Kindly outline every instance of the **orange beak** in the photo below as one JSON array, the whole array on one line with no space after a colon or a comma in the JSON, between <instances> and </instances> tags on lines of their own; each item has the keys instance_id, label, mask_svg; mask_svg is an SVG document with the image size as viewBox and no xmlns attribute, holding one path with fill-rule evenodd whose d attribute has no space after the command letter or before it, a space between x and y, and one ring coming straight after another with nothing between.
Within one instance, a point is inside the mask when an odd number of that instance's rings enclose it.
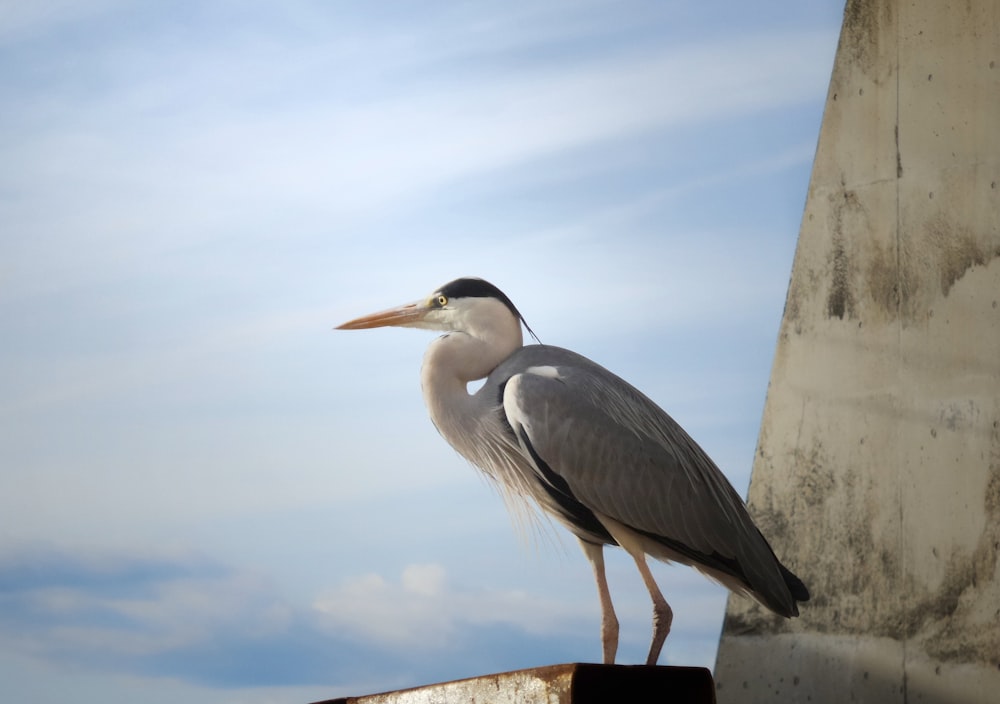
<instances>
[{"instance_id":1,"label":"orange beak","mask_svg":"<svg viewBox=\"0 0 1000 704\"><path fill-rule=\"evenodd\" d=\"M339 325L335 329L351 330L366 329L389 326L407 326L418 322L424 318L429 309L421 302L415 302L360 317Z\"/></svg>"}]
</instances>

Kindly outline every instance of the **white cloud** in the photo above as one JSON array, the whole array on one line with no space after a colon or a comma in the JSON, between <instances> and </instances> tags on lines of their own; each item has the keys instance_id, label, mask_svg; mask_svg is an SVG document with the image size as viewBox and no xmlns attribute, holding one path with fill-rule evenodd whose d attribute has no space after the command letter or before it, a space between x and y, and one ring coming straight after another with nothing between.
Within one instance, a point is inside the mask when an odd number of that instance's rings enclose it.
<instances>
[{"instance_id":1,"label":"white cloud","mask_svg":"<svg viewBox=\"0 0 1000 704\"><path fill-rule=\"evenodd\" d=\"M436 564L406 565L398 582L391 581L372 573L358 576L319 596L313 606L325 615L324 628L340 631L345 630L360 638L390 647L442 647L466 627L503 623L528 633L552 635L571 632L588 616L591 605L551 600L515 590L466 589L449 583L443 566Z\"/></svg>"},{"instance_id":2,"label":"white cloud","mask_svg":"<svg viewBox=\"0 0 1000 704\"><path fill-rule=\"evenodd\" d=\"M194 554L145 549L145 553L55 549L46 545L36 544L13 549L7 545L0 556L0 578L6 583L6 600L0 619L4 624L0 638L0 650L31 653L41 658L88 658L93 651L108 659L145 657L199 644L215 637L218 632L237 631L249 638L288 630L292 613L259 575L228 570Z\"/></svg>"},{"instance_id":3,"label":"white cloud","mask_svg":"<svg viewBox=\"0 0 1000 704\"><path fill-rule=\"evenodd\" d=\"M416 564L407 566L402 573L401 584L405 591L423 596L432 597L442 593L445 586L445 569L439 564Z\"/></svg>"}]
</instances>

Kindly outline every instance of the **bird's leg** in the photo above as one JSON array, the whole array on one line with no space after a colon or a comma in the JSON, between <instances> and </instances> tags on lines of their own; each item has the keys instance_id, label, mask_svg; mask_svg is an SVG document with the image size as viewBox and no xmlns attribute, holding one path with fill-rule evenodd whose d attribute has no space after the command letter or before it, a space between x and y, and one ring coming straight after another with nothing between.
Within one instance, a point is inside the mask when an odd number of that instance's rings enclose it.
<instances>
[{"instance_id":1,"label":"bird's leg","mask_svg":"<svg viewBox=\"0 0 1000 704\"><path fill-rule=\"evenodd\" d=\"M601 634L604 664L614 664L618 644L619 632L619 623L614 610L606 577L602 545L579 540L585 554L592 566L598 590L602 616L602 629Z\"/></svg>"},{"instance_id":2,"label":"bird's leg","mask_svg":"<svg viewBox=\"0 0 1000 704\"><path fill-rule=\"evenodd\" d=\"M664 642L670 630L673 615L672 610L663 596L646 562L644 552L634 553L630 551L650 595L653 603L653 629L652 640L646 665L656 665Z\"/></svg>"}]
</instances>

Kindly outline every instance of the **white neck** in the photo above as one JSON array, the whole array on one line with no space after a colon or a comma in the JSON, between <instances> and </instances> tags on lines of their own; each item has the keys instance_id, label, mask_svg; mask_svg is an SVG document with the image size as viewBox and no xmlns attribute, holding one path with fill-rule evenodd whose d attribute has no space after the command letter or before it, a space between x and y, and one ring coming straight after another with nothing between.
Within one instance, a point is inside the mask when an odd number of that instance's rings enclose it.
<instances>
[{"instance_id":1,"label":"white neck","mask_svg":"<svg viewBox=\"0 0 1000 704\"><path fill-rule=\"evenodd\" d=\"M464 449L462 440L472 434L477 418L473 411L473 398L467 391L467 383L486 377L503 361L522 346L523 339L519 320L509 315L469 316L462 326L465 330L451 332L433 341L425 354L421 374L421 384L426 405L434 424L446 439L462 454L468 456ZM491 299L484 299L482 305L503 305ZM469 324L470 319L489 322L476 325Z\"/></svg>"}]
</instances>

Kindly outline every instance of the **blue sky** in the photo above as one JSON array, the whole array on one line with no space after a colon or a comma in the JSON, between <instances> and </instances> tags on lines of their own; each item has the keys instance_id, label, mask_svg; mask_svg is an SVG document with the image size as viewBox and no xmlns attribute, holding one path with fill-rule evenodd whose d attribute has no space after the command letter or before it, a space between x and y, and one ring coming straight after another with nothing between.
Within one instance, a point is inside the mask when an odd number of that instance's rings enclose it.
<instances>
[{"instance_id":1,"label":"blue sky","mask_svg":"<svg viewBox=\"0 0 1000 704\"><path fill-rule=\"evenodd\" d=\"M600 658L599 610L588 564L562 529L514 525L494 491L436 435L422 406L417 372L428 334L405 330L332 332L347 319L423 296L458 275L482 275L507 292L544 342L578 350L634 383L684 424L744 495L840 23L842 3L487 2L50 2L0 3L0 582L0 678L9 697L37 702L124 700L209 702L306 701L515 668ZM687 568L655 567L676 618L661 663L712 665L724 608L725 592ZM630 559L615 554L608 572L622 625L621 662L641 662L648 645L650 604Z\"/></svg>"}]
</instances>

